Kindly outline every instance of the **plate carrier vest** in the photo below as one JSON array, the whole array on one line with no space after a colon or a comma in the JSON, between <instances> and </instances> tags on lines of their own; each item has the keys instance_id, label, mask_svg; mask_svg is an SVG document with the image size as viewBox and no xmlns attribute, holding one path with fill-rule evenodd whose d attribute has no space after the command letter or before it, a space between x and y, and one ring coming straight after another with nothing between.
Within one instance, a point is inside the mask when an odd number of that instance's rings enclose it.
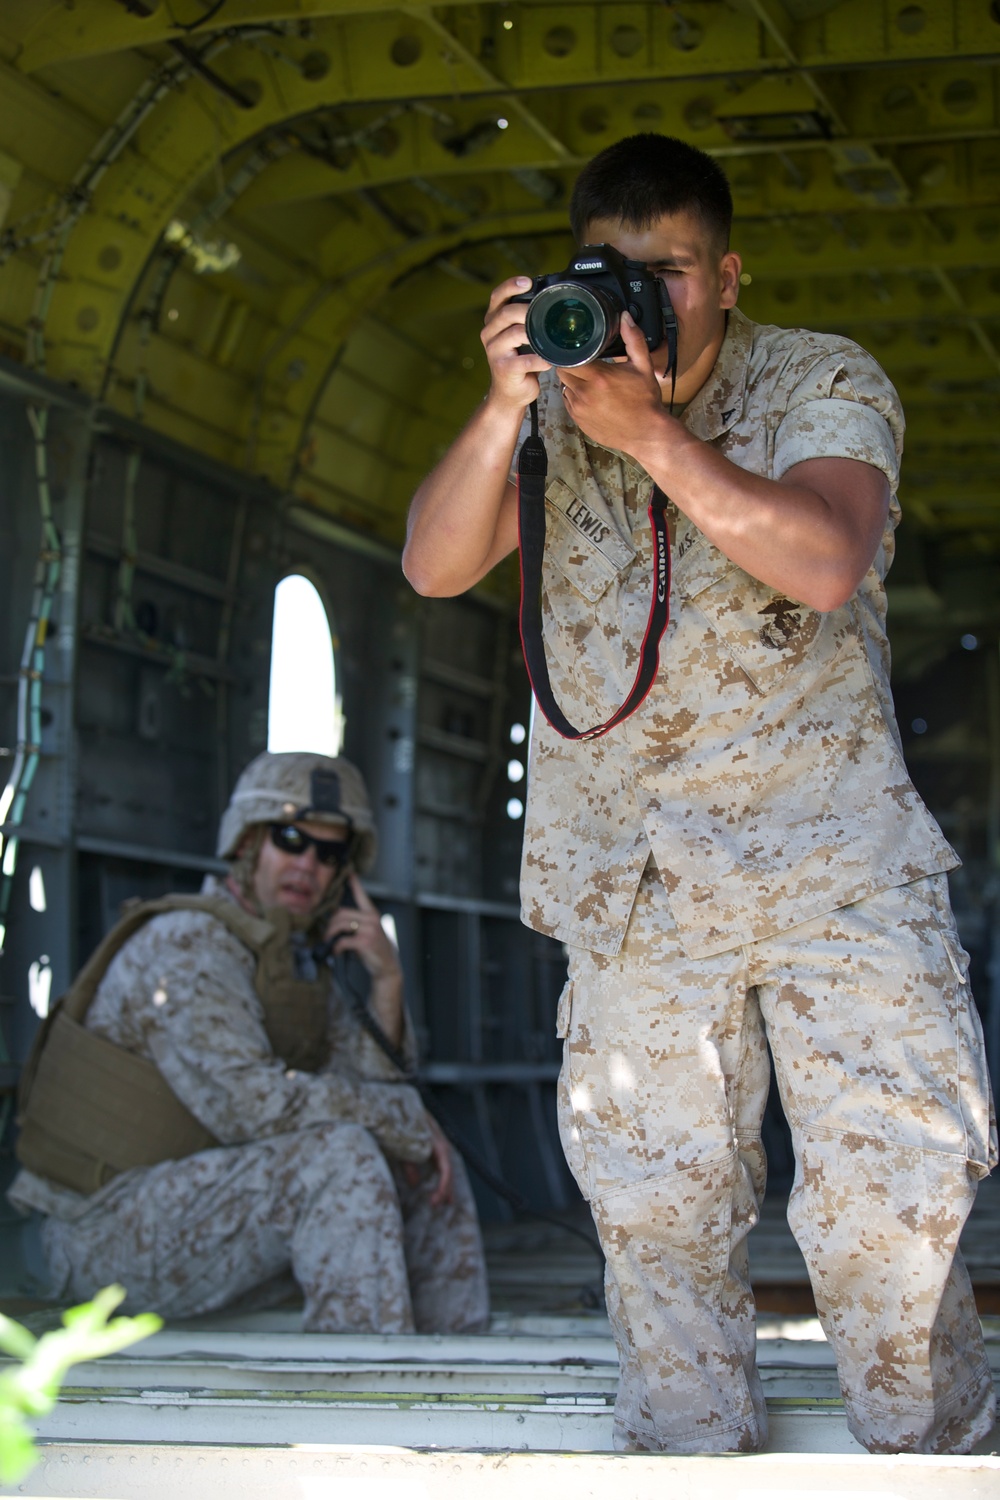
<instances>
[{"instance_id":1,"label":"plate carrier vest","mask_svg":"<svg viewBox=\"0 0 1000 1500\"><path fill-rule=\"evenodd\" d=\"M255 988L264 1012L264 1023L273 1052L291 1069L314 1072L328 1059L327 1012L331 979L325 967L312 982L294 978L290 915L279 908L258 919L224 896L173 894L157 900L134 903L106 936L40 1028L20 1083L17 1156L27 1169L82 1194L91 1194L124 1170L184 1157L220 1144L173 1092L154 1063L86 1029L83 1022L102 979L120 948L151 918L168 912L202 911L220 922L256 956Z\"/></svg>"}]
</instances>

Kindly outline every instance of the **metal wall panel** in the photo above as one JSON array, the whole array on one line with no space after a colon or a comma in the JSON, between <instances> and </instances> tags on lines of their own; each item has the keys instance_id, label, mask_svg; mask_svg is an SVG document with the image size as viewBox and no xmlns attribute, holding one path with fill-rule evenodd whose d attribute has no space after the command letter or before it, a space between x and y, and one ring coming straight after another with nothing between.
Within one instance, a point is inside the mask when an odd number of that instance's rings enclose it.
<instances>
[{"instance_id":1,"label":"metal wall panel","mask_svg":"<svg viewBox=\"0 0 1000 1500\"><path fill-rule=\"evenodd\" d=\"M197 888L214 861L217 821L238 771L265 745L273 592L281 577L300 571L316 583L328 611L346 727L344 750L366 773L380 830L380 852L369 882L397 926L411 1007L443 1112L463 1121L474 1148L537 1203L566 1203L575 1191L560 1160L554 1117L555 1008L565 969L561 947L520 926L516 900L522 819L507 816L510 724L528 715L528 689L511 617L479 599L420 601L405 583L395 555L338 533L332 540L301 528L279 494L125 423L95 424L84 402L53 407L47 443L56 520L65 553L74 552L50 633L63 652L49 652L43 685L43 757L31 794L13 890L1 985L10 998L0 1021L16 1062L25 1057L38 1021L28 999L28 966L47 956L53 1000L129 898ZM4 492L1 576L10 605L0 648L0 727L8 749L14 745L18 672L39 532L33 438L26 414L27 390L0 395L0 478ZM29 879L37 866L48 897L44 914L29 904ZM485 1211L506 1212L499 1198L483 1190Z\"/></svg>"}]
</instances>

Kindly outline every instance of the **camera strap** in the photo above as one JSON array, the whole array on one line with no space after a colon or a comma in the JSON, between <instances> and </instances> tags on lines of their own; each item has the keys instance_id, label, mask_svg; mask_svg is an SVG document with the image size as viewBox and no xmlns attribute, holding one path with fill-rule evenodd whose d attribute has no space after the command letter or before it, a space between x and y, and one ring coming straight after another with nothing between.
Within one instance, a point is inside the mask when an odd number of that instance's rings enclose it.
<instances>
[{"instance_id":1,"label":"camera strap","mask_svg":"<svg viewBox=\"0 0 1000 1500\"><path fill-rule=\"evenodd\" d=\"M522 443L518 459L518 517L521 584L520 633L529 679L539 707L552 728L564 738L575 741L597 739L633 714L648 694L659 667L659 645L669 622L670 571L670 548L666 514L667 498L655 483L647 510L653 538L653 580L650 610L640 652L638 671L631 689L618 710L603 722L581 731L569 722L555 698L550 681L542 630L542 569L545 546L547 453L538 429L537 402L530 405L531 433Z\"/></svg>"}]
</instances>

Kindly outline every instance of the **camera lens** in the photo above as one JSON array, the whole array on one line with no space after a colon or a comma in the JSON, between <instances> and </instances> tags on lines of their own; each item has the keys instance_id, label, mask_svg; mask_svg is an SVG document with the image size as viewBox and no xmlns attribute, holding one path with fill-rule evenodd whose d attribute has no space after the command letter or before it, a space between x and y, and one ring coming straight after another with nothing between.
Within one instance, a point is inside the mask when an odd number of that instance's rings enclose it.
<instances>
[{"instance_id":1,"label":"camera lens","mask_svg":"<svg viewBox=\"0 0 1000 1500\"><path fill-rule=\"evenodd\" d=\"M592 340L595 326L593 312L577 297L555 302L549 309L544 319L544 329L546 337L554 347L575 354Z\"/></svg>"},{"instance_id":2,"label":"camera lens","mask_svg":"<svg viewBox=\"0 0 1000 1500\"><path fill-rule=\"evenodd\" d=\"M621 308L605 290L567 281L546 287L535 296L529 305L526 317L526 329L529 345L543 358L553 365L565 367L579 366L598 358L618 335Z\"/></svg>"}]
</instances>

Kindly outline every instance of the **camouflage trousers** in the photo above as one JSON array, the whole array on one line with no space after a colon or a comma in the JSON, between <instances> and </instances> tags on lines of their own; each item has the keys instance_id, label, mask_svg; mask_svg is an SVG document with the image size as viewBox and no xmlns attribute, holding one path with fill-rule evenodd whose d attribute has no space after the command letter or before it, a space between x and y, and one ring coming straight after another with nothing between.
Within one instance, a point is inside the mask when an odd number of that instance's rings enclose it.
<instances>
[{"instance_id":1,"label":"camouflage trousers","mask_svg":"<svg viewBox=\"0 0 1000 1500\"><path fill-rule=\"evenodd\" d=\"M475 1206L463 1164L455 1153L453 1202L435 1207L429 1201L435 1175L429 1166L412 1186L400 1165L388 1162L367 1130L352 1123L332 1123L240 1145L204 1151L186 1159L123 1174L75 1221L46 1220L41 1235L57 1293L83 1299L105 1284L119 1281L128 1291L128 1310L153 1309L171 1320L203 1314L233 1303L263 1306L297 1283L305 1297L304 1328L324 1332L476 1332L486 1328L489 1314L485 1262Z\"/></svg>"},{"instance_id":2,"label":"camouflage trousers","mask_svg":"<svg viewBox=\"0 0 1000 1500\"><path fill-rule=\"evenodd\" d=\"M683 955L658 875L651 863L643 879L623 948L615 958L573 948L559 1024L566 1043L560 1082L560 1129L568 1161L591 1207L607 1259L607 1302L621 1362L614 1443L627 1451L697 1452L758 1449L767 1437L766 1411L755 1361L755 1308L748 1277L747 1236L757 1219L767 1170L759 1133L769 1085L768 1038L795 1147L796 1174L787 1217L809 1268L817 1309L835 1353L850 1429L871 1452L962 1453L991 1431L995 1398L971 1287L956 1245L980 1179L995 1161L995 1136L982 1040L942 875L917 881L796 926L782 935L696 961Z\"/></svg>"}]
</instances>

